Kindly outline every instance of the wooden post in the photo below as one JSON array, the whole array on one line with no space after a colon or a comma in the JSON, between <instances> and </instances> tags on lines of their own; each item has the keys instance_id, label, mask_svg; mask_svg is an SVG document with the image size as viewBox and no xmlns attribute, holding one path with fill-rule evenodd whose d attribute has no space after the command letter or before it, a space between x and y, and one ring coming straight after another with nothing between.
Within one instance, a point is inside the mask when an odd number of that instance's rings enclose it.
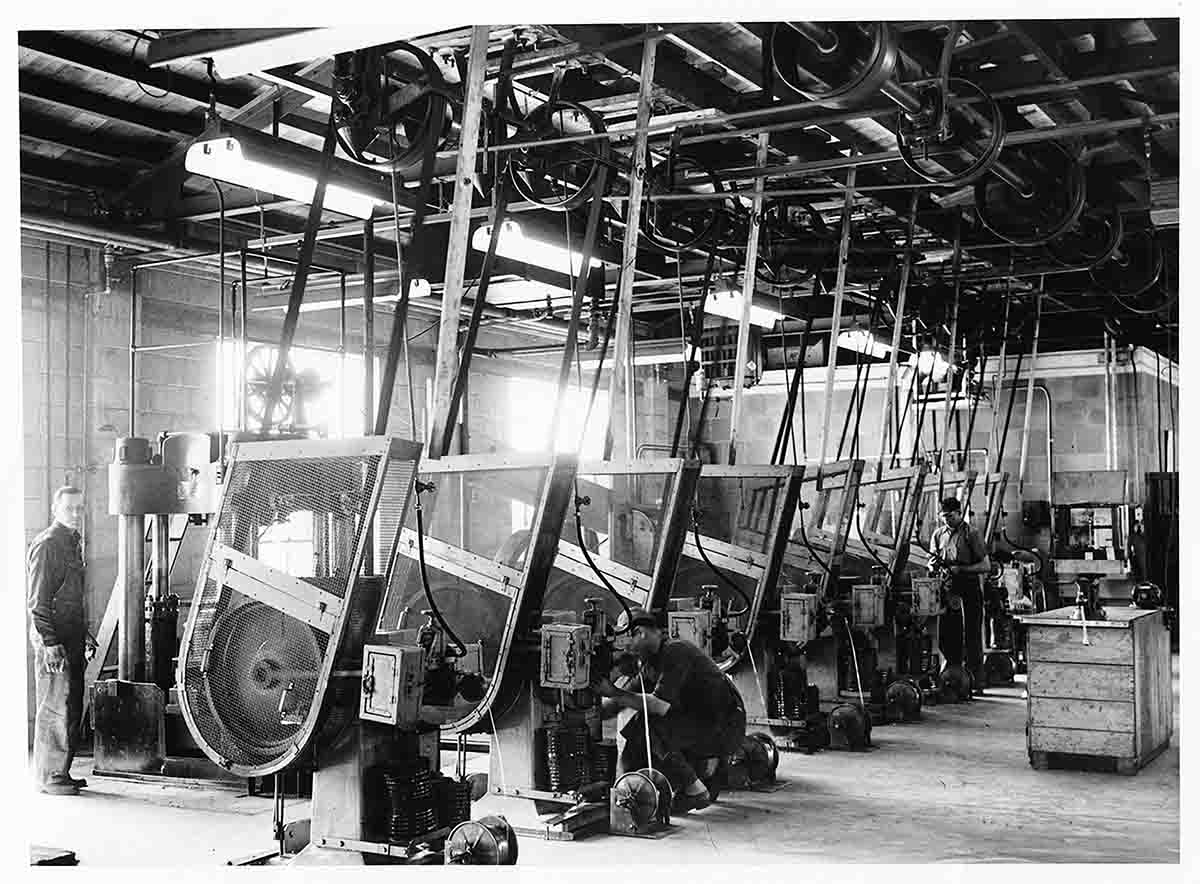
<instances>
[{"instance_id":1,"label":"wooden post","mask_svg":"<svg viewBox=\"0 0 1200 884\"><path fill-rule=\"evenodd\" d=\"M885 400L880 433L880 454L876 472L877 481L882 479L885 456L891 454L888 447L889 429L895 398L892 391L898 384L898 356L901 339L904 313L912 260L912 246L915 228L916 213L920 191L914 188L910 197L909 214L905 253L901 267L889 363L888 379L885 388Z\"/></svg>"},{"instance_id":2,"label":"wooden post","mask_svg":"<svg viewBox=\"0 0 1200 884\"><path fill-rule=\"evenodd\" d=\"M621 439L620 451L625 458L632 459L635 451L635 411L633 377L632 304L643 189L647 162L648 126L652 108L652 93L656 56L659 37L650 37L643 45L636 123L637 131L632 158L632 168L621 264L617 281L618 288L612 382L610 392L610 414L608 437L615 444L606 446L606 450L616 449L616 440Z\"/></svg>"},{"instance_id":3,"label":"wooden post","mask_svg":"<svg viewBox=\"0 0 1200 884\"><path fill-rule=\"evenodd\" d=\"M743 266L742 313L739 323L734 371L734 381L728 464L736 463L736 447L738 426L741 415L745 370L748 359L749 333L753 296L756 286L756 268L763 202L764 177L757 177L754 185L755 193L753 200L745 261ZM756 165L760 168L766 166L770 133L764 132L758 135L756 159ZM798 371L804 371L802 361Z\"/></svg>"},{"instance_id":4,"label":"wooden post","mask_svg":"<svg viewBox=\"0 0 1200 884\"><path fill-rule=\"evenodd\" d=\"M482 109L486 54L491 26L477 25L472 28L470 41L460 144L456 167L455 182L437 349L433 412L429 419L430 440L440 438L443 424L447 421L458 368L458 327L464 289L467 256L470 246L471 214L476 156ZM442 456L435 444L425 449L426 457L438 459Z\"/></svg>"},{"instance_id":5,"label":"wooden post","mask_svg":"<svg viewBox=\"0 0 1200 884\"><path fill-rule=\"evenodd\" d=\"M825 407L822 427L820 451L820 463L824 463L826 459L832 408L833 389L837 358L837 340L840 330L851 226L851 217L854 204L857 166L853 166L848 170L842 220L842 227L831 330L827 347L827 369L825 389ZM850 155L852 159L857 153L852 147Z\"/></svg>"},{"instance_id":6,"label":"wooden post","mask_svg":"<svg viewBox=\"0 0 1200 884\"><path fill-rule=\"evenodd\" d=\"M941 475L944 470L945 454L949 446L949 435L953 406L957 401L957 396L951 398L951 392L957 343L961 292L960 272L961 248L961 216L959 216L956 226L953 263L954 285L954 297L945 391L944 396L944 415L942 441L938 457L939 489L941 485ZM932 369L930 381L932 382Z\"/></svg>"},{"instance_id":7,"label":"wooden post","mask_svg":"<svg viewBox=\"0 0 1200 884\"><path fill-rule=\"evenodd\" d=\"M1003 379L1006 368L1011 300L1010 293L1006 291L1002 339L997 370L993 380L992 391L992 424L989 436L989 454L993 451L998 451L998 443L999 425L997 419L1000 406L1000 395L1002 391ZM995 471L1000 470L999 456L997 452ZM970 439L966 447L970 448ZM984 469L987 469L986 459Z\"/></svg>"},{"instance_id":8,"label":"wooden post","mask_svg":"<svg viewBox=\"0 0 1200 884\"><path fill-rule=\"evenodd\" d=\"M1041 285L1035 296L1035 323L1026 397L1020 463L1018 477L1018 496L1023 495L1028 451L1029 433L1030 429L1033 393L1036 376L1036 368L1042 311L1042 302L1044 290L1044 277L1042 277Z\"/></svg>"}]
</instances>

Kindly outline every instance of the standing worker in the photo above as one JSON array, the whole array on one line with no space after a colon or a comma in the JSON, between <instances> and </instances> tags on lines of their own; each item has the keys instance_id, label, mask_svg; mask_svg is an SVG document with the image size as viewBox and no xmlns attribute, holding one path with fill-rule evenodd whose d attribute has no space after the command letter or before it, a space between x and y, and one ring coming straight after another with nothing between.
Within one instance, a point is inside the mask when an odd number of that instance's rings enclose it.
<instances>
[{"instance_id":1,"label":"standing worker","mask_svg":"<svg viewBox=\"0 0 1200 884\"><path fill-rule=\"evenodd\" d=\"M711 794L698 772L710 780L718 772L721 760L736 752L745 737L746 719L743 701L734 685L705 652L688 641L666 638L652 613L637 607L631 609L627 618L630 632L629 650L638 658L643 676L632 680L642 691L624 690L613 686L606 676L599 679L594 689L606 699L601 708L610 715L627 708L635 714L620 730L626 742L618 762L619 774L647 766L647 747L655 768L660 768L670 781L676 795L674 811L679 813L702 808L711 803ZM652 692L643 687L646 673L654 673Z\"/></svg>"},{"instance_id":2,"label":"standing worker","mask_svg":"<svg viewBox=\"0 0 1200 884\"><path fill-rule=\"evenodd\" d=\"M932 533L931 548L934 555L933 567L947 573L947 611L941 616L939 626L939 647L948 665L965 666L975 679L975 693L982 693L983 633L983 576L991 571L991 562L979 534L963 517L960 501L953 496L941 500L940 513L942 524Z\"/></svg>"},{"instance_id":3,"label":"standing worker","mask_svg":"<svg viewBox=\"0 0 1200 884\"><path fill-rule=\"evenodd\" d=\"M53 496L51 525L36 536L27 554L27 607L30 617L30 639L34 652L37 703L34 739L34 757L38 788L46 794L75 795L87 781L70 777L70 770L78 744L82 711L83 679L86 662L96 652L96 642L87 629L84 601L84 567L81 555L79 528L84 514L83 492L74 486L60 487Z\"/></svg>"}]
</instances>

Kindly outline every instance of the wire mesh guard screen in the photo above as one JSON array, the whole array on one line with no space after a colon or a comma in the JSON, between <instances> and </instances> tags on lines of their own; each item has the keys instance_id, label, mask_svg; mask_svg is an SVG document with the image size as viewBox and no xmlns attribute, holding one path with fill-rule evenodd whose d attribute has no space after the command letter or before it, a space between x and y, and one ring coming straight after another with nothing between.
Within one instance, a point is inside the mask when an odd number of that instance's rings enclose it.
<instances>
[{"instance_id":1,"label":"wire mesh guard screen","mask_svg":"<svg viewBox=\"0 0 1200 884\"><path fill-rule=\"evenodd\" d=\"M325 690L345 623L359 619L370 594L354 590L366 539L382 490L390 490L389 510L404 510L420 448L412 443L377 437L365 439L244 443L233 448L216 520L198 579L195 599L180 649L180 703L186 719L201 748L215 761L241 776L257 776L279 770L305 750L326 707Z\"/></svg>"},{"instance_id":2,"label":"wire mesh guard screen","mask_svg":"<svg viewBox=\"0 0 1200 884\"><path fill-rule=\"evenodd\" d=\"M471 468L454 468L454 457L427 463L421 477L434 487L421 495L421 523L418 527L415 507L409 510L398 534L386 594L381 606L376 631L381 634L430 626L443 630L447 652L459 655L459 666L470 666L477 660L486 690L502 675L505 636L525 581L526 561L551 470L548 463L478 464L478 457ZM421 718L448 727L471 714L480 702L453 692L438 705L424 705ZM420 572L423 557L425 577Z\"/></svg>"},{"instance_id":3,"label":"wire mesh guard screen","mask_svg":"<svg viewBox=\"0 0 1200 884\"><path fill-rule=\"evenodd\" d=\"M568 508L560 537L559 549L545 594L544 611L570 611L577 615L586 610L588 597L598 599L600 608L607 612L610 621L615 623L625 607L612 593L616 592L628 605L646 605L654 580L672 509L688 504L679 498L678 468L673 461L662 461L661 471L643 468L628 472L587 472L583 465L576 481L578 516L575 507Z\"/></svg>"}]
</instances>

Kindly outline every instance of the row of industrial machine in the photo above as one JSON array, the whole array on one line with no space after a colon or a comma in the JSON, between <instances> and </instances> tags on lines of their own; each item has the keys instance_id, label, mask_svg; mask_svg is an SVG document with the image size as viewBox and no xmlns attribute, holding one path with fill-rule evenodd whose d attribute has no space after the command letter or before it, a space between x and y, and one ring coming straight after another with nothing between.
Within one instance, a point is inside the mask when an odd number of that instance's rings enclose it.
<instances>
[{"instance_id":1,"label":"row of industrial machine","mask_svg":"<svg viewBox=\"0 0 1200 884\"><path fill-rule=\"evenodd\" d=\"M669 636L693 641L711 655L742 693L751 737L725 765L719 783L729 789L771 783L781 750L866 749L873 725L918 719L925 704L969 700L974 675L939 658L938 623L946 601L927 546L942 497L957 496L987 544L996 539L1007 473L931 472L928 463L886 470L857 459L814 466L715 465L679 458L593 462L552 455L457 456L422 461L420 445L389 437L234 442L222 467L215 442L203 434L161 436L157 453L146 440L121 439L110 473L110 511L120 519L120 576L100 631L101 651L91 670L96 773L114 776L209 775L256 780L298 769L311 772L312 818L304 837L287 838L278 799L278 847L299 862L507 863L516 861L516 832L567 840L595 830L651 836L670 824L670 784L654 769L614 774L621 735L601 716L593 679L619 665L622 653L621 614L635 605L663 613ZM986 582L987 680L1010 684L1023 661L1020 613L1045 607L1035 555L1004 558ZM207 525L190 600L172 593L172 524ZM467 753L487 740L488 775L468 775ZM117 679L101 679L109 646L115 646ZM442 750L457 749L453 772L443 773ZM472 805L492 811L471 821ZM179 610L188 615L178 641Z\"/></svg>"}]
</instances>

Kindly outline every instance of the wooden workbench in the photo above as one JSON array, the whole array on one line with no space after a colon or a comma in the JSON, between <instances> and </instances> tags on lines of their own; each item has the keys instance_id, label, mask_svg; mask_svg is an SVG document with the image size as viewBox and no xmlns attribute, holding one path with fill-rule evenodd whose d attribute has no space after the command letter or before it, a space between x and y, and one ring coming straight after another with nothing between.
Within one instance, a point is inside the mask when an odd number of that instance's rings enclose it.
<instances>
[{"instance_id":1,"label":"wooden workbench","mask_svg":"<svg viewBox=\"0 0 1200 884\"><path fill-rule=\"evenodd\" d=\"M1021 618L1028 627L1028 699L1027 740L1030 764L1037 769L1046 769L1058 754L1112 758L1119 773L1134 774L1168 746L1173 728L1173 702L1169 632L1165 629L1162 611L1116 606L1105 608L1108 620L1086 622L1087 645L1076 607L1065 607Z\"/></svg>"}]
</instances>

